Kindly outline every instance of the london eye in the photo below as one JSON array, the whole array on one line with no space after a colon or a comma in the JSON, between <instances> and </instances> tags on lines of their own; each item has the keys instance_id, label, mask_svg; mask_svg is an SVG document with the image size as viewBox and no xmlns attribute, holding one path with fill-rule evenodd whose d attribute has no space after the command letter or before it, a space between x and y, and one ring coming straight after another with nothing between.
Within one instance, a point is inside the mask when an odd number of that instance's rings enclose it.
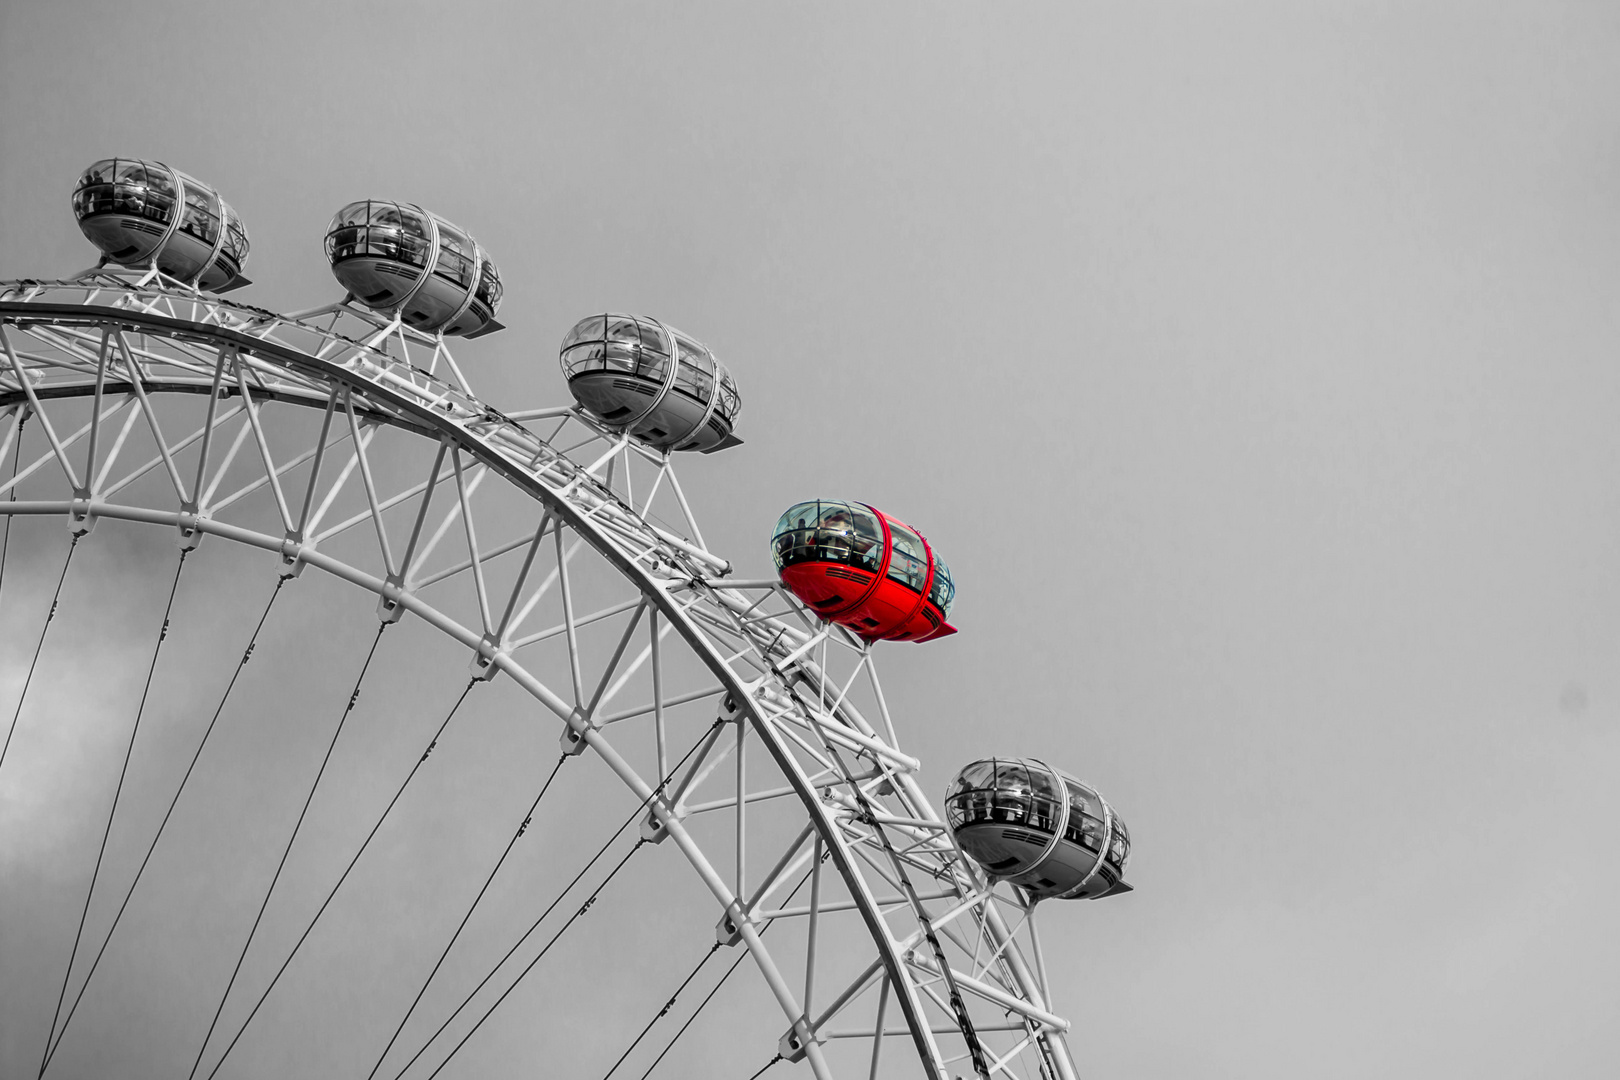
<instances>
[{"instance_id":1,"label":"london eye","mask_svg":"<svg viewBox=\"0 0 1620 1080\"><path fill-rule=\"evenodd\" d=\"M957 582L921 532L866 503L815 498L793 504L769 535L779 577L745 580L702 528L678 477L716 452L741 453L747 359L721 360L695 337L645 313L591 313L532 352L557 354L573 401L504 407L477 396L474 339L497 331L504 286L488 249L448 220L413 204L367 198L338 210L323 239L342 300L286 315L240 300L249 233L209 186L157 161L108 159L81 176L72 207L101 264L74 276L0 282L0 504L8 559L0 597L32 627L5 647L27 674L6 710L0 786L82 783L90 829L79 873L41 884L37 904L61 912L28 953L26 1013L8 1016L7 1075L117 1074L108 1046L152 971L177 989L137 1007L166 1075L225 1078L302 1072L392 1078L475 1075L479 1032L506 1022L529 1030L536 1062L580 1030L564 1018L582 1009L607 1075L654 1076L691 1024L719 1023L766 1068L818 1076L1076 1077L1072 1022L1051 994L1037 926L1057 900L1122 894L1130 839L1115 810L1086 783L1033 759L991 759L965 767L936 811L903 744L904 707L883 694L881 653L946 636ZM367 904L411 904L434 901L412 943L368 935ZM244 841L221 827L243 785L279 791ZM86 781L66 729L111 745L122 766ZM442 665L409 670L389 650L406 633L433 639ZM25 796L0 830L49 835L45 800ZM317 685L299 651L318 648L351 670L338 685ZM395 835L409 814L439 835L438 864ZM703 923L674 918L665 899L682 892L709 912ZM142 906L154 889L187 896L183 917ZM750 988L746 1004L704 1008L728 980ZM127 676L97 674L95 657L114 653ZM358 1018L345 992L375 1005Z\"/></svg>"}]
</instances>

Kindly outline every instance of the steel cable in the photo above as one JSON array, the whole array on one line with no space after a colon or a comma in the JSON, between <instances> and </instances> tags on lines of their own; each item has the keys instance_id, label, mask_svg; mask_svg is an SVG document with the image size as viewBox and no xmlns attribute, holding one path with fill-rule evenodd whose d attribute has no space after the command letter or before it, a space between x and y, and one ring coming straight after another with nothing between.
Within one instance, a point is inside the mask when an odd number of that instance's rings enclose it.
<instances>
[{"instance_id":1,"label":"steel cable","mask_svg":"<svg viewBox=\"0 0 1620 1080\"><path fill-rule=\"evenodd\" d=\"M398 1073L394 1075L394 1080L399 1080L472 1001L575 886L603 856L618 839L641 815L652 801L674 778L691 758L705 743L701 738L669 772L668 776L640 803L636 809L609 838L592 858L558 894L534 922L443 1022ZM724 721L718 717L710 730L720 726Z\"/></svg>"},{"instance_id":2,"label":"steel cable","mask_svg":"<svg viewBox=\"0 0 1620 1080\"><path fill-rule=\"evenodd\" d=\"M188 1077L194 1078L252 942L308 811L344 726L359 698L360 688L374 656L382 635L390 623L382 622L367 654L351 695L327 748L320 767L305 799L291 836L290 836L243 947Z\"/></svg>"},{"instance_id":3,"label":"steel cable","mask_svg":"<svg viewBox=\"0 0 1620 1080\"><path fill-rule=\"evenodd\" d=\"M698 1006L642 1075L640 1080L645 1080L670 1051L685 1032L748 955L746 948L740 952L727 970Z\"/></svg>"},{"instance_id":4,"label":"steel cable","mask_svg":"<svg viewBox=\"0 0 1620 1080\"><path fill-rule=\"evenodd\" d=\"M750 952L743 948L730 966L660 1053L642 1074L639 1080L646 1080L724 985L729 978L747 957ZM813 868L797 883L784 902L785 907L809 880L814 871ZM763 937L773 924L774 920L760 929L759 936ZM830 857L830 852L824 852L822 858L823 863Z\"/></svg>"},{"instance_id":5,"label":"steel cable","mask_svg":"<svg viewBox=\"0 0 1620 1080\"><path fill-rule=\"evenodd\" d=\"M452 935L372 1069L366 1080L372 1080L436 975L518 840L523 836L539 805L567 758L568 754L561 754L525 816Z\"/></svg>"},{"instance_id":6,"label":"steel cable","mask_svg":"<svg viewBox=\"0 0 1620 1080\"><path fill-rule=\"evenodd\" d=\"M190 548L182 548L163 614L160 631L152 655L113 799L75 938L40 1065L38 1075L43 1077L56 1037L56 1028L91 905L119 804L129 765L162 647L168 636L173 603Z\"/></svg>"},{"instance_id":7,"label":"steel cable","mask_svg":"<svg viewBox=\"0 0 1620 1080\"><path fill-rule=\"evenodd\" d=\"M210 1080L216 1074L260 1009L369 845L420 768L427 760L438 741L478 680L472 678L466 686L380 817L376 822L338 880L331 889L264 991L209 1074Z\"/></svg>"},{"instance_id":8,"label":"steel cable","mask_svg":"<svg viewBox=\"0 0 1620 1080\"><path fill-rule=\"evenodd\" d=\"M779 1052L753 1075L748 1080L756 1080L777 1063L783 1060L783 1056Z\"/></svg>"},{"instance_id":9,"label":"steel cable","mask_svg":"<svg viewBox=\"0 0 1620 1080\"><path fill-rule=\"evenodd\" d=\"M456 1045L436 1069L429 1075L428 1080L434 1080L455 1055L472 1037L476 1032L569 928L593 906L602 891L628 862L648 841L644 838L638 838L636 843L621 859L596 888L585 902L548 941L537 954Z\"/></svg>"},{"instance_id":10,"label":"steel cable","mask_svg":"<svg viewBox=\"0 0 1620 1080\"><path fill-rule=\"evenodd\" d=\"M52 1060L102 959L164 832L242 671L251 657L268 616L288 578L281 576L254 629L243 655L228 684L150 845L91 966L45 1058L44 1067Z\"/></svg>"},{"instance_id":11,"label":"steel cable","mask_svg":"<svg viewBox=\"0 0 1620 1080\"><path fill-rule=\"evenodd\" d=\"M3 747L0 747L0 768L2 768L24 704L49 629L56 614L61 593L66 576L81 536L74 534L55 589L45 623L35 649Z\"/></svg>"},{"instance_id":12,"label":"steel cable","mask_svg":"<svg viewBox=\"0 0 1620 1080\"><path fill-rule=\"evenodd\" d=\"M654 1025L672 1009L681 994L707 963L710 958L721 948L721 943L717 940L704 955L661 1009L643 1028L604 1076L604 1080L609 1080L612 1076L650 1031Z\"/></svg>"}]
</instances>

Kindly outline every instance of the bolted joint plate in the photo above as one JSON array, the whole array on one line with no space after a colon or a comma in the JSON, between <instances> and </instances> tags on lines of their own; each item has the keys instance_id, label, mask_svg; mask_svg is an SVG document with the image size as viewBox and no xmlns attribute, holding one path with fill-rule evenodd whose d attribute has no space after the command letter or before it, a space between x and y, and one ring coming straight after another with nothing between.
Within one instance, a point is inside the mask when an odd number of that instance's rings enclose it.
<instances>
[{"instance_id":1,"label":"bolted joint plate","mask_svg":"<svg viewBox=\"0 0 1620 1080\"><path fill-rule=\"evenodd\" d=\"M498 644L489 633L484 633L469 663L469 673L473 678L486 682L491 681L501 670L495 661L500 652Z\"/></svg>"},{"instance_id":2,"label":"bolted joint plate","mask_svg":"<svg viewBox=\"0 0 1620 1080\"><path fill-rule=\"evenodd\" d=\"M396 575L391 575L385 582L378 601L377 616L385 624L398 622L405 613L406 608L402 601L404 590ZM304 562L300 559L297 564L301 568Z\"/></svg>"},{"instance_id":3,"label":"bolted joint plate","mask_svg":"<svg viewBox=\"0 0 1620 1080\"><path fill-rule=\"evenodd\" d=\"M87 491L76 491L70 505L67 523L70 534L76 537L82 537L92 531L97 520L90 510L91 500Z\"/></svg>"},{"instance_id":4,"label":"bolted joint plate","mask_svg":"<svg viewBox=\"0 0 1620 1080\"><path fill-rule=\"evenodd\" d=\"M176 524L178 533L178 542L181 549L187 551L193 550L198 546L205 534L198 525L199 517L194 510L188 507L179 517Z\"/></svg>"},{"instance_id":5,"label":"bolted joint plate","mask_svg":"<svg viewBox=\"0 0 1620 1080\"><path fill-rule=\"evenodd\" d=\"M804 1058L811 1043L822 1043L826 1040L812 1031L807 1020L801 1016L779 1040L778 1051L784 1061L791 1063L796 1063Z\"/></svg>"},{"instance_id":6,"label":"bolted joint plate","mask_svg":"<svg viewBox=\"0 0 1620 1080\"><path fill-rule=\"evenodd\" d=\"M648 812L641 825L640 834L645 841L656 844L661 842L670 835L664 818L659 815L658 810L663 810L667 816L674 817L678 820L685 816L660 796L652 801Z\"/></svg>"},{"instance_id":7,"label":"bolted joint plate","mask_svg":"<svg viewBox=\"0 0 1620 1080\"><path fill-rule=\"evenodd\" d=\"M749 915L741 911L740 903L734 900L716 924L716 939L723 946L735 946L741 939L741 927L745 924L754 928L756 932L760 929L753 921Z\"/></svg>"},{"instance_id":8,"label":"bolted joint plate","mask_svg":"<svg viewBox=\"0 0 1620 1080\"><path fill-rule=\"evenodd\" d=\"M584 737L584 732L588 726L581 711L576 707L567 719L559 740L562 751L570 756L579 756L589 746Z\"/></svg>"},{"instance_id":9,"label":"bolted joint plate","mask_svg":"<svg viewBox=\"0 0 1620 1080\"><path fill-rule=\"evenodd\" d=\"M303 569L306 564L302 557L304 548L302 540L296 533L288 532L284 538L280 548L280 554L282 562L282 576L288 578L295 578L301 575Z\"/></svg>"}]
</instances>

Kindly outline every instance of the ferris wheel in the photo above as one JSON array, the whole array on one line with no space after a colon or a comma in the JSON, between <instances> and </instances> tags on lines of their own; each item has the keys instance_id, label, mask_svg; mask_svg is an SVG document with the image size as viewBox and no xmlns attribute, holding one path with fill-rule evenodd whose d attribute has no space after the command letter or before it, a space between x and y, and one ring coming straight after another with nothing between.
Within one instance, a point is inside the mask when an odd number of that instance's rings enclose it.
<instances>
[{"instance_id":1,"label":"ferris wheel","mask_svg":"<svg viewBox=\"0 0 1620 1080\"><path fill-rule=\"evenodd\" d=\"M537 1061L579 1030L521 1015L528 994L582 1009L595 1047L568 1060L615 1076L656 1076L677 1066L682 1035L712 1023L761 1067L831 1076L1075 1077L1066 1020L1051 1002L1035 917L1043 899L1122 893L1130 839L1113 808L1078 780L1034 760L974 762L953 782L943 817L922 791L878 678L882 642L944 636L954 583L920 532L863 503L812 499L783 514L773 546L780 577L742 581L703 535L676 474L683 457L735 447L741 397L731 373L695 338L652 318L608 313L583 319L564 338L560 357L575 402L503 412L475 396L451 341L498 331L501 279L485 248L448 221L410 204L364 200L337 213L325 249L346 298L316 310L281 315L221 296L242 284L248 234L208 186L156 162L113 160L91 167L74 194L81 229L108 257L72 279L0 282L0 501L11 576L0 576L0 611L33 637L8 636L0 784L0 851L24 869L47 802L28 778L71 775L74 751L46 725L70 724L116 743L85 850L43 889L53 929L7 928L0 967L23 974L0 999L0 1072L84 1076L120 1036L117 980L165 987L149 1058L163 1074L226 1078L298 1071L389 1079L472 1074L479 1042L503 1024L531 1031ZM86 672L70 657L104 626L107 605L134 573L155 582L164 610L104 648L137 655L127 694L63 721L50 702L75 699ZM292 794L256 843L229 846L203 828L231 780L262 768L255 742L231 726L298 729L304 757L278 765L273 782ZM389 982L380 988L361 945L320 962L333 922L363 937L366 902L398 875L444 902L406 943L378 930ZM512 730L556 748L516 770L459 756L453 743L497 694ZM436 819L464 815L444 858L479 871L444 881L389 836L430 787ZM85 582L85 551L135 533L173 539L162 566L110 558ZM210 907L159 942L137 912L154 890ZM491 916L537 838L578 858L525 878L535 893ZM343 680L326 688L269 635L319 636ZM391 628L411 627L446 659L437 673L399 672ZM386 776L374 799L347 795L353 745ZM373 1006L361 1021L321 1004L346 975ZM183 683L192 709L165 727L148 703ZM313 591L342 621L285 629ZM414 702L391 717L366 715L378 696Z\"/></svg>"}]
</instances>

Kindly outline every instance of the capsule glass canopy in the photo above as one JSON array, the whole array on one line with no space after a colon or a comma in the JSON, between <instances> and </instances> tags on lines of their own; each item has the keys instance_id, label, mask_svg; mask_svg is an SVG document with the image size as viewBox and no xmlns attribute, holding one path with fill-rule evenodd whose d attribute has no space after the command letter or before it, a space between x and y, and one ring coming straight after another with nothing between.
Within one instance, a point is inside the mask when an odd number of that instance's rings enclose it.
<instances>
[{"instance_id":1,"label":"capsule glass canopy","mask_svg":"<svg viewBox=\"0 0 1620 1080\"><path fill-rule=\"evenodd\" d=\"M82 232L112 263L133 267L154 264L166 275L220 293L249 283L241 272L249 251L248 237L239 216L211 187L162 163L132 159L108 159L95 163L83 173L73 195L73 208Z\"/></svg>"},{"instance_id":2,"label":"capsule glass canopy","mask_svg":"<svg viewBox=\"0 0 1620 1080\"><path fill-rule=\"evenodd\" d=\"M335 277L353 297L374 310L398 314L405 323L421 331L455 336L478 337L504 328L495 318L503 293L499 272L486 253L467 232L416 205L366 199L346 206L331 220L324 246Z\"/></svg>"},{"instance_id":3,"label":"capsule glass canopy","mask_svg":"<svg viewBox=\"0 0 1620 1080\"><path fill-rule=\"evenodd\" d=\"M960 771L947 790L945 804L946 818L962 849L993 876L1023 888L1035 898L1094 899L1132 890L1123 880L1130 853L1131 839L1122 819L1092 787L1035 759L989 759L973 762Z\"/></svg>"},{"instance_id":4,"label":"capsule glass canopy","mask_svg":"<svg viewBox=\"0 0 1620 1080\"><path fill-rule=\"evenodd\" d=\"M658 450L713 452L742 443L732 432L741 400L730 372L707 348L689 336L649 317L609 313L587 317L574 326L561 344L560 361L571 392L582 407L609 427L624 430Z\"/></svg>"},{"instance_id":5,"label":"capsule glass canopy","mask_svg":"<svg viewBox=\"0 0 1620 1080\"><path fill-rule=\"evenodd\" d=\"M948 568L918 531L866 504L819 499L794 505L778 521L771 546L782 582L822 618L846 626L867 640L925 641L957 632L947 621L954 598L954 582Z\"/></svg>"}]
</instances>

